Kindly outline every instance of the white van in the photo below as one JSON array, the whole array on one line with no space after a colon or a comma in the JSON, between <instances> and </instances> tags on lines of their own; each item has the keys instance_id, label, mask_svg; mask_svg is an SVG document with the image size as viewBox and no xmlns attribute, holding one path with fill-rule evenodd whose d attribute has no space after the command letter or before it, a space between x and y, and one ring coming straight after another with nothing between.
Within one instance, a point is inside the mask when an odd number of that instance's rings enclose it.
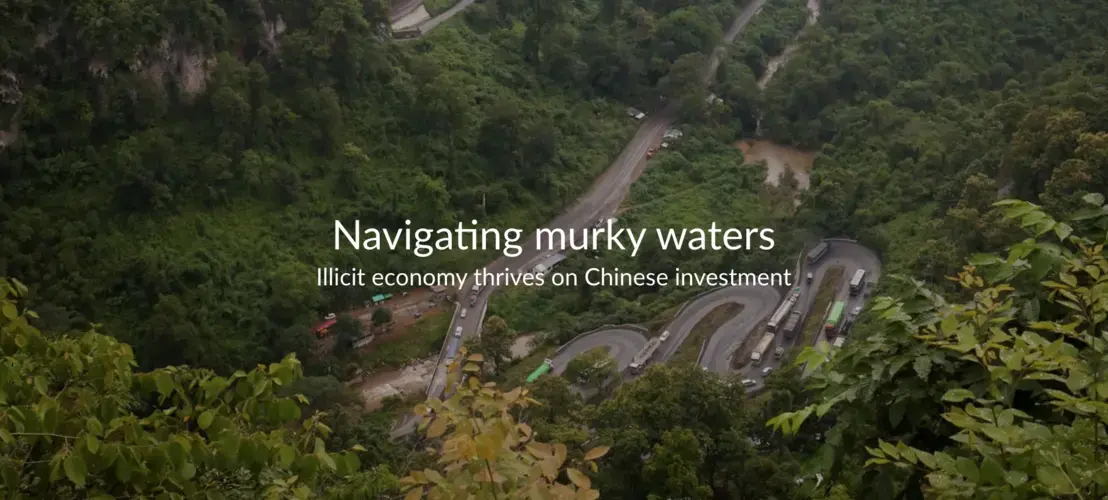
<instances>
[{"instance_id":1,"label":"white van","mask_svg":"<svg viewBox=\"0 0 1108 500\"><path fill-rule=\"evenodd\" d=\"M457 327L454 333L454 336L457 337L461 337L462 335L462 327L460 326L458 327Z\"/></svg>"},{"instance_id":2,"label":"white van","mask_svg":"<svg viewBox=\"0 0 1108 500\"><path fill-rule=\"evenodd\" d=\"M468 308L462 308L460 314L460 318L464 319L465 318L466 318Z\"/></svg>"},{"instance_id":3,"label":"white van","mask_svg":"<svg viewBox=\"0 0 1108 500\"><path fill-rule=\"evenodd\" d=\"M668 339L670 332L667 330L662 333L660 337L660 341L664 342L665 341Z\"/></svg>"}]
</instances>

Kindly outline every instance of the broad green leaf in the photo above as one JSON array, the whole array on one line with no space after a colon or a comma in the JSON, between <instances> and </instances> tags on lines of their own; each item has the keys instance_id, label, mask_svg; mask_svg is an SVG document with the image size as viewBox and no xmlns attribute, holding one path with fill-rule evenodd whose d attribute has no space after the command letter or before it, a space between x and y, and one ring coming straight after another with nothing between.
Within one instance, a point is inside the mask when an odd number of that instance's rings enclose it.
<instances>
[{"instance_id":1,"label":"broad green leaf","mask_svg":"<svg viewBox=\"0 0 1108 500\"><path fill-rule=\"evenodd\" d=\"M943 397L943 401L951 402L955 403L974 398L974 394L970 390L959 388L947 390Z\"/></svg>"},{"instance_id":2,"label":"broad green leaf","mask_svg":"<svg viewBox=\"0 0 1108 500\"><path fill-rule=\"evenodd\" d=\"M96 454L100 447L100 442L94 435L90 434L86 434L85 437L86 447L90 453Z\"/></svg>"},{"instance_id":3,"label":"broad green leaf","mask_svg":"<svg viewBox=\"0 0 1108 500\"><path fill-rule=\"evenodd\" d=\"M913 367L920 378L926 381L930 373L931 367L931 361L929 357L917 357L913 362Z\"/></svg>"},{"instance_id":4,"label":"broad green leaf","mask_svg":"<svg viewBox=\"0 0 1108 500\"><path fill-rule=\"evenodd\" d=\"M103 436L103 427L100 421L93 417L89 417L86 422L86 429L92 434L96 436Z\"/></svg>"},{"instance_id":5,"label":"broad green leaf","mask_svg":"<svg viewBox=\"0 0 1108 500\"><path fill-rule=\"evenodd\" d=\"M157 390L163 396L169 396L173 391L173 386L174 386L172 378L168 373L162 372L158 372L154 378Z\"/></svg>"},{"instance_id":6,"label":"broad green leaf","mask_svg":"<svg viewBox=\"0 0 1108 500\"><path fill-rule=\"evenodd\" d=\"M1066 473L1056 467L1047 465L1049 466L1041 466L1036 469L1036 478L1046 486L1050 492L1056 495L1061 494L1071 494L1075 491L1071 482Z\"/></svg>"},{"instance_id":7,"label":"broad green leaf","mask_svg":"<svg viewBox=\"0 0 1108 500\"><path fill-rule=\"evenodd\" d=\"M1066 380L1066 385L1069 390L1076 393L1088 387L1093 381L1093 377L1086 372L1078 369L1074 369L1070 371L1069 376Z\"/></svg>"},{"instance_id":8,"label":"broad green leaf","mask_svg":"<svg viewBox=\"0 0 1108 500\"><path fill-rule=\"evenodd\" d=\"M44 396L48 394L48 384L46 379L42 376L35 376L33 379L33 384L36 390L39 394Z\"/></svg>"},{"instance_id":9,"label":"broad green leaf","mask_svg":"<svg viewBox=\"0 0 1108 500\"><path fill-rule=\"evenodd\" d=\"M201 430L206 430L210 426L215 416L214 412L210 410L206 410L197 418L197 423Z\"/></svg>"},{"instance_id":10,"label":"broad green leaf","mask_svg":"<svg viewBox=\"0 0 1108 500\"><path fill-rule=\"evenodd\" d=\"M87 467L82 457L76 453L70 453L64 462L64 470L67 478L79 487L83 487L85 483L87 474Z\"/></svg>"},{"instance_id":11,"label":"broad green leaf","mask_svg":"<svg viewBox=\"0 0 1108 500\"><path fill-rule=\"evenodd\" d=\"M982 462L980 472L982 479L991 484L999 486L1005 484L1005 474L1003 468L992 457L986 457Z\"/></svg>"},{"instance_id":12,"label":"broad green leaf","mask_svg":"<svg viewBox=\"0 0 1108 500\"><path fill-rule=\"evenodd\" d=\"M1104 194L1093 192L1095 193L1089 193L1085 195L1081 198L1083 202L1088 204L1093 205L1098 207L1104 205L1105 199Z\"/></svg>"},{"instance_id":13,"label":"broad green leaf","mask_svg":"<svg viewBox=\"0 0 1108 500\"><path fill-rule=\"evenodd\" d=\"M1073 228L1065 223L1059 223L1054 227L1054 231L1057 236L1060 240L1064 240L1070 236L1073 232Z\"/></svg>"},{"instance_id":14,"label":"broad green leaf","mask_svg":"<svg viewBox=\"0 0 1108 500\"><path fill-rule=\"evenodd\" d=\"M980 479L979 471L975 463L971 460L965 457L960 457L955 462L955 467L958 472L971 482L978 482Z\"/></svg>"},{"instance_id":15,"label":"broad green leaf","mask_svg":"<svg viewBox=\"0 0 1108 500\"><path fill-rule=\"evenodd\" d=\"M1005 478L1007 482L1013 486L1018 487L1025 483L1028 479L1028 475L1022 471L1013 469L1005 472Z\"/></svg>"},{"instance_id":16,"label":"broad green leaf","mask_svg":"<svg viewBox=\"0 0 1108 500\"><path fill-rule=\"evenodd\" d=\"M10 320L15 320L18 316L18 309L13 303L9 302L5 302L2 307L3 313L6 318Z\"/></svg>"},{"instance_id":17,"label":"broad green leaf","mask_svg":"<svg viewBox=\"0 0 1108 500\"><path fill-rule=\"evenodd\" d=\"M908 404L902 400L896 402L891 406L889 408L888 417L891 425L894 428L898 426L902 420Z\"/></svg>"}]
</instances>

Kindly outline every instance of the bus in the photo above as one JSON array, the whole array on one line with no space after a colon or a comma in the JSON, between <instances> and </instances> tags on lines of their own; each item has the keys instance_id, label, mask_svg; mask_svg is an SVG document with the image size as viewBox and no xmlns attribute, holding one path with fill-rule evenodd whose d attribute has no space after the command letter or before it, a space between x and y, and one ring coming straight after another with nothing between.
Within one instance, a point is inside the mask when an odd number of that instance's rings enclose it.
<instances>
[{"instance_id":1,"label":"bus","mask_svg":"<svg viewBox=\"0 0 1108 500\"><path fill-rule=\"evenodd\" d=\"M537 379L551 370L554 362L550 359L545 359L543 363L534 371L527 377L526 382L528 384L534 383Z\"/></svg>"},{"instance_id":2,"label":"bus","mask_svg":"<svg viewBox=\"0 0 1108 500\"><path fill-rule=\"evenodd\" d=\"M825 333L829 336L833 336L836 334L836 330L842 318L845 307L845 302L839 301L834 303L825 323Z\"/></svg>"},{"instance_id":3,"label":"bus","mask_svg":"<svg viewBox=\"0 0 1108 500\"><path fill-rule=\"evenodd\" d=\"M850 293L852 296L857 294L862 290L866 273L865 269L858 269L853 276L849 284L850 288Z\"/></svg>"},{"instance_id":4,"label":"bus","mask_svg":"<svg viewBox=\"0 0 1108 500\"><path fill-rule=\"evenodd\" d=\"M822 258L828 251L830 246L829 242L822 241L814 248L807 254L807 264L813 264Z\"/></svg>"}]
</instances>

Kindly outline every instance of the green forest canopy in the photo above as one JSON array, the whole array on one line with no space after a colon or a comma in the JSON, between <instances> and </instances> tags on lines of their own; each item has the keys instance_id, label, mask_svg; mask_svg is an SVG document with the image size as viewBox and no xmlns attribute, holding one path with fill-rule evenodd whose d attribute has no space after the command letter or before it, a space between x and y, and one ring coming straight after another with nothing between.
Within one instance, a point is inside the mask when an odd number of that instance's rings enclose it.
<instances>
[{"instance_id":1,"label":"green forest canopy","mask_svg":"<svg viewBox=\"0 0 1108 500\"><path fill-rule=\"evenodd\" d=\"M2 129L18 132L18 140L0 151L5 164L0 195L0 272L24 279L43 324L57 330L91 321L111 323L112 330L134 344L143 367L185 362L226 371L309 349L308 325L322 313L348 307L384 290L318 289L312 281L315 266L403 269L418 264L414 257L384 252L337 252L330 250L332 220L357 218L380 227L399 227L407 217L424 226L446 225L463 218L533 228L577 196L619 151L634 125L622 115L621 100L646 105L657 100L652 88L682 53L710 51L737 8L725 2L608 2L603 5L495 1L472 7L466 15L474 28L456 23L442 27L425 40L403 45L389 43L382 3L345 0L167 3L155 0L137 3L93 3L44 8L15 3L4 17L1 43L7 73ZM457 268L481 262L486 256L470 254L418 262L423 268Z\"/></svg>"},{"instance_id":2,"label":"green forest canopy","mask_svg":"<svg viewBox=\"0 0 1108 500\"><path fill-rule=\"evenodd\" d=\"M2 50L19 83L16 102L6 75L2 118L20 140L0 152L6 165L0 194L2 271L28 280L44 329L56 333L82 321L107 322L149 366L186 362L230 371L303 348L304 328L318 310L360 299L322 295L302 279L320 261L318 217L356 216L385 223L402 213L432 223L461 215L536 224L584 187L629 133L615 100L648 108L667 70L680 56L708 50L736 6L606 2L585 8L535 12L547 5L489 1L468 10L465 21L403 48L382 41L380 5L331 2L260 4L258 9L204 3L105 8L16 10L4 19ZM580 449L596 435L612 449L591 480L608 497L855 498L919 497L926 491L1012 498L1100 496L1104 446L1103 339L1095 335L1104 319L1103 192L1108 191L1108 5L1086 1L985 2L830 0L796 56L763 95L751 99L758 62L732 53L714 89L730 106L720 128L738 132L761 116L763 132L777 141L820 148L811 185L792 228L854 236L881 251L889 270L911 274L930 286L882 284L897 296L863 317L850 344L806 387L794 370L781 370L757 401L699 371L656 368L597 407L582 404L561 378L545 377L533 396L548 403L528 415L542 439ZM344 406L338 442L363 441L374 463L397 463L396 471L432 467L426 457L383 439L388 427L362 414L350 419ZM182 74L151 81L135 63L166 49L176 61L214 58L210 81L193 95ZM960 356L965 330L997 352L1025 354L1003 367ZM945 278L970 257L984 275L969 288L997 288L978 297ZM967 312L982 306L1020 336L990 338ZM1017 243L1002 257L977 256L1012 245L1023 226L1051 225L1046 241ZM1015 205L1007 220L989 206L1007 194L1036 202L1065 226L1029 205ZM34 377L22 389L29 403L66 385L36 387ZM782 412L792 434L784 437L762 425ZM1022 386L1003 378L1003 369L1041 374ZM273 48L265 29L279 12L285 28ZM820 491L794 481L818 471L827 479ZM1031 355L1051 356L1048 370L1020 365ZM993 407L1006 421L982 423L981 407ZM376 264L400 265L398 256L351 256L347 259L387 259ZM697 163L696 169L723 168L729 159ZM514 140L488 143L505 130ZM973 431L977 448L959 440Z\"/></svg>"}]
</instances>

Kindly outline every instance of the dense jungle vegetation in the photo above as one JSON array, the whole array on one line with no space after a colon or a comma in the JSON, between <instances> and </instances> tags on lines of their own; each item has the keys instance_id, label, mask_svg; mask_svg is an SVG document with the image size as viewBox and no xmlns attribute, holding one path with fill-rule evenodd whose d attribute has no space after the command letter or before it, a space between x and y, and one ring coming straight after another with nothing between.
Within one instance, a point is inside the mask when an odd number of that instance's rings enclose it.
<instances>
[{"instance_id":1,"label":"dense jungle vegetation","mask_svg":"<svg viewBox=\"0 0 1108 500\"><path fill-rule=\"evenodd\" d=\"M1108 489L1108 369L1106 359L1108 178L1108 5L1090 0L1011 2L826 0L793 59L762 94L755 82L802 21L793 2L739 40L711 88L726 104L685 113L687 140L660 156L633 189L626 217L637 224L732 222L737 225L776 225L788 250L810 235L853 235L881 252L887 270L916 278L880 283L887 295L864 314L849 344L833 356L815 349L774 374L758 397L700 370L658 365L596 405L582 401L563 378L545 377L527 392L470 385L442 405L417 439L389 442L390 413L363 414L358 399L334 378L301 376L300 362L283 354L306 349L305 326L319 313L363 297L321 295L309 281L317 263L404 267L404 256L325 253L331 219L356 216L389 226L408 216L431 225L474 216L499 223L537 224L582 190L618 149L632 127L621 115L624 103L651 109L659 94L701 103L690 73L740 6L675 2L546 3L487 0L422 41L391 45L376 28L385 14L379 5L338 2L251 4L115 4L52 9L6 4L2 76L6 147L0 154L1 271L29 284L4 283L0 335L0 472L5 490L25 497L220 493L229 498L379 498L428 489L483 498L797 498L1101 498ZM569 331L605 320L648 320L679 300L648 290L572 290L552 297L533 291L504 293L489 309L508 319L501 329ZM761 118L762 132L777 141L820 150L809 189L793 219L787 193L766 188L729 145ZM664 256L692 266L777 265L778 255ZM169 68L152 80L144 70L210 58L211 79L200 89ZM601 261L632 269L671 264L661 259L600 254ZM89 320L134 345L134 365L129 346L95 334L60 335ZM476 345L467 371L498 359L504 345ZM155 367L182 362L218 370ZM264 360L274 364L230 375ZM457 256L432 266L463 265Z\"/></svg>"},{"instance_id":2,"label":"dense jungle vegetation","mask_svg":"<svg viewBox=\"0 0 1108 500\"><path fill-rule=\"evenodd\" d=\"M374 1L324 0L308 2L109 3L43 8L23 3L6 3L3 34L5 143L0 201L0 273L24 279L43 326L54 331L98 321L132 344L145 368L183 362L227 372L295 352L310 360L308 326L323 313L348 307L384 290L316 288L315 265L377 269L464 269L489 257L472 253L441 256L429 262L402 253L333 251L333 220L361 219L365 226L400 228L407 217L417 226L439 227L474 218L487 225L534 227L576 197L619 151L635 125L623 115L624 103L657 103L657 83L682 54L709 51L737 8L729 3L686 2L585 4L488 2L469 10L470 25L454 22L417 43L390 43L383 4Z\"/></svg>"}]
</instances>

